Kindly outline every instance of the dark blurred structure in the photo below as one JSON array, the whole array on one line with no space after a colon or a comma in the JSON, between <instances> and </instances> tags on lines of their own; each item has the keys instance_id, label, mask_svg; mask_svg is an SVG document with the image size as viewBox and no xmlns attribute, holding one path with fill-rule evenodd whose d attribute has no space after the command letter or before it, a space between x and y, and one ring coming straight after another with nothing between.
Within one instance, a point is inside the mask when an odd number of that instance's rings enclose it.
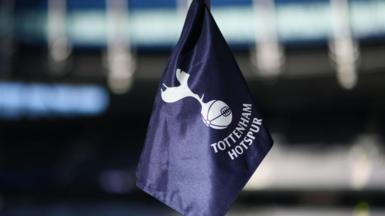
<instances>
[{"instance_id":1,"label":"dark blurred structure","mask_svg":"<svg viewBox=\"0 0 385 216\"><path fill-rule=\"evenodd\" d=\"M182 26L188 4L187 0L168 1L160 0L1 0L0 5L0 214L5 215L176 215L167 208L135 188L135 167L142 147L158 81ZM237 201L229 215L385 215L385 153L384 149L385 117L385 0L360 1L332 0L305 1L301 0L212 0L212 11L230 45L269 124L276 143L273 149Z\"/></svg>"}]
</instances>

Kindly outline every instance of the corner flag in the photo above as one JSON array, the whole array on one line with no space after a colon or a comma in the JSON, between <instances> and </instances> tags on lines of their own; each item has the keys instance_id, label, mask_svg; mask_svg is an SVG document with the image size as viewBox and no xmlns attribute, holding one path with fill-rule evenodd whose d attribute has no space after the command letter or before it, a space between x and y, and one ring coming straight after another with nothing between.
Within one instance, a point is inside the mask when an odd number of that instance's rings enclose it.
<instances>
[{"instance_id":1,"label":"corner flag","mask_svg":"<svg viewBox=\"0 0 385 216\"><path fill-rule=\"evenodd\" d=\"M208 9L202 0L194 0L189 10L182 33L163 75L155 101L145 143L137 169L137 185L143 190L184 215L191 216L223 216L227 211L272 146L273 141L257 108L239 68L227 44Z\"/></svg>"}]
</instances>

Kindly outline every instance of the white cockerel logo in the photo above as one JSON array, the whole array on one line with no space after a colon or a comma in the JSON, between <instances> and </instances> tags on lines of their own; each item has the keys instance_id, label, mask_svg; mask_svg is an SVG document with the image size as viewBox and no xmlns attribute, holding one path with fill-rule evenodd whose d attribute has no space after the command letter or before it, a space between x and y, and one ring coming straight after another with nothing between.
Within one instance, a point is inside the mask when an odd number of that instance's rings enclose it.
<instances>
[{"instance_id":1,"label":"white cockerel logo","mask_svg":"<svg viewBox=\"0 0 385 216\"><path fill-rule=\"evenodd\" d=\"M191 97L197 100L201 106L201 111L202 119L206 126L208 126L214 129L225 129L231 124L232 120L232 112L229 106L225 102L218 100L212 100L206 103L203 100L203 96L201 97L191 91L191 90L188 86L188 82L190 75L178 68L176 72L176 78L181 85L173 87L169 87L164 84L165 89L161 89L161 97L164 102L169 103L174 103L182 99L187 97Z\"/></svg>"}]
</instances>

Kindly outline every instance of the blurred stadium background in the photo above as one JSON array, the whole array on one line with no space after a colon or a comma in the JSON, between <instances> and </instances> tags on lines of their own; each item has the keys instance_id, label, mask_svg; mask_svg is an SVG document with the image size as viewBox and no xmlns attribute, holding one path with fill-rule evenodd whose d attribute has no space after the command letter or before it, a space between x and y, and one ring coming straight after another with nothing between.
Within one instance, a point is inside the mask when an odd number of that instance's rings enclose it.
<instances>
[{"instance_id":1,"label":"blurred stadium background","mask_svg":"<svg viewBox=\"0 0 385 216\"><path fill-rule=\"evenodd\" d=\"M161 74L182 27L189 1L182 0L0 0L0 215L15 216L50 216L103 215L116 216L177 215L169 209L135 188L135 167L143 144L153 99ZM232 0L212 0L212 12L231 47L269 125L276 144L234 205L228 215L296 215L351 215L358 216L385 215L385 0Z\"/></svg>"}]
</instances>

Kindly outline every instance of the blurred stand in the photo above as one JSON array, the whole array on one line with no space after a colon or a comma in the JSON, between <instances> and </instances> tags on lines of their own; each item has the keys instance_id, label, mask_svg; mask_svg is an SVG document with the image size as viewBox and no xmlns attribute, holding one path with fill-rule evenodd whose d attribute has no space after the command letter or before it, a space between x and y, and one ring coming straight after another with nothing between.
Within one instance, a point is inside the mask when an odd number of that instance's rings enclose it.
<instances>
[{"instance_id":1,"label":"blurred stand","mask_svg":"<svg viewBox=\"0 0 385 216\"><path fill-rule=\"evenodd\" d=\"M283 191L296 189L300 190L309 191L315 190L320 191L333 191L337 192L350 191L384 191L385 173L384 167L385 161L385 156L383 152L382 142L380 138L374 134L363 134L355 138L347 147L340 143L333 143L329 146L325 146L321 143L309 143L302 145L290 145L279 136L275 135L275 147L267 157L246 187L247 191L269 190L276 191L284 190Z\"/></svg>"},{"instance_id":2,"label":"blurred stand","mask_svg":"<svg viewBox=\"0 0 385 216\"><path fill-rule=\"evenodd\" d=\"M135 169L143 143L154 98L158 90L159 80L171 51L178 38L190 1L142 0L138 1L116 0L59 0L19 1L2 0L1 5L0 40L0 214L16 216L136 215L176 215L173 211L135 188ZM229 43L274 137L275 145L231 210L230 216L256 215L307 216L332 215L374 216L385 215L385 135L385 60L385 1L376 1L326 1L271 0L239 1L217 0L211 10L226 39ZM339 83L335 81L336 69ZM331 57L336 64L330 64Z\"/></svg>"}]
</instances>

